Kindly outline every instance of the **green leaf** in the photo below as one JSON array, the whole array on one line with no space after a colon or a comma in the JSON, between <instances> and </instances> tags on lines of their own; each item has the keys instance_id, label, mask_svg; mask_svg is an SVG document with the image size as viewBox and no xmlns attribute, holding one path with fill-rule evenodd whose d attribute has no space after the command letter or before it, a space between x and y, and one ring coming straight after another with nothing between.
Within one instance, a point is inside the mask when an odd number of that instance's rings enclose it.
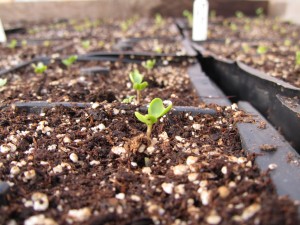
<instances>
[{"instance_id":1,"label":"green leaf","mask_svg":"<svg viewBox=\"0 0 300 225\"><path fill-rule=\"evenodd\" d=\"M138 84L142 83L143 79L143 75L136 69L134 71L130 72L129 76L131 81L134 85L136 83Z\"/></svg>"},{"instance_id":2,"label":"green leaf","mask_svg":"<svg viewBox=\"0 0 300 225\"><path fill-rule=\"evenodd\" d=\"M263 16L264 14L264 9L260 7L261 8L257 8L256 11L256 15L259 16Z\"/></svg>"},{"instance_id":3,"label":"green leaf","mask_svg":"<svg viewBox=\"0 0 300 225\"><path fill-rule=\"evenodd\" d=\"M148 114L153 116L157 118L157 119L163 116L168 112L169 112L172 107L172 104L171 104L166 108L164 107L163 102L160 98L156 98L151 101L151 102L148 109Z\"/></svg>"},{"instance_id":4,"label":"green leaf","mask_svg":"<svg viewBox=\"0 0 300 225\"><path fill-rule=\"evenodd\" d=\"M18 40L15 39L11 40L11 41L8 46L9 48L14 49L17 45L17 41Z\"/></svg>"},{"instance_id":5,"label":"green leaf","mask_svg":"<svg viewBox=\"0 0 300 225\"><path fill-rule=\"evenodd\" d=\"M142 113L136 112L135 111L135 115L140 122L141 120L141 122L146 124L147 125L151 125L157 122L157 118L153 116L148 114L144 115L140 114Z\"/></svg>"},{"instance_id":6,"label":"green leaf","mask_svg":"<svg viewBox=\"0 0 300 225\"><path fill-rule=\"evenodd\" d=\"M37 65L33 64L34 72L37 74L41 74L47 70L47 66L45 65L41 62L40 61Z\"/></svg>"},{"instance_id":7,"label":"green leaf","mask_svg":"<svg viewBox=\"0 0 300 225\"><path fill-rule=\"evenodd\" d=\"M300 51L297 51L296 54L296 65L299 66L300 66Z\"/></svg>"},{"instance_id":8,"label":"green leaf","mask_svg":"<svg viewBox=\"0 0 300 225\"><path fill-rule=\"evenodd\" d=\"M2 87L6 85L7 81L7 80L5 77L4 79L0 78L0 87Z\"/></svg>"},{"instance_id":9,"label":"green leaf","mask_svg":"<svg viewBox=\"0 0 300 225\"><path fill-rule=\"evenodd\" d=\"M242 19L240 18L244 18L244 13L240 11L238 11L235 13L237 18Z\"/></svg>"},{"instance_id":10,"label":"green leaf","mask_svg":"<svg viewBox=\"0 0 300 225\"><path fill-rule=\"evenodd\" d=\"M90 41L88 40L83 41L81 42L82 46L84 49L88 49L90 46Z\"/></svg>"},{"instance_id":11,"label":"green leaf","mask_svg":"<svg viewBox=\"0 0 300 225\"><path fill-rule=\"evenodd\" d=\"M77 55L73 55L68 58L63 60L62 59L62 63L68 67L72 65L78 58L78 56Z\"/></svg>"},{"instance_id":12,"label":"green leaf","mask_svg":"<svg viewBox=\"0 0 300 225\"><path fill-rule=\"evenodd\" d=\"M153 69L156 63L156 60L155 59L151 60L150 59L148 60L147 61L142 63L142 66L147 69L149 70Z\"/></svg>"},{"instance_id":13,"label":"green leaf","mask_svg":"<svg viewBox=\"0 0 300 225\"><path fill-rule=\"evenodd\" d=\"M257 52L259 54L263 54L267 53L268 49L266 46L264 46L260 45L259 47L258 45Z\"/></svg>"},{"instance_id":14,"label":"green leaf","mask_svg":"<svg viewBox=\"0 0 300 225\"><path fill-rule=\"evenodd\" d=\"M139 90L139 91L143 90L148 86L148 82L144 82L140 84L138 83L134 83L133 87L135 90Z\"/></svg>"}]
</instances>

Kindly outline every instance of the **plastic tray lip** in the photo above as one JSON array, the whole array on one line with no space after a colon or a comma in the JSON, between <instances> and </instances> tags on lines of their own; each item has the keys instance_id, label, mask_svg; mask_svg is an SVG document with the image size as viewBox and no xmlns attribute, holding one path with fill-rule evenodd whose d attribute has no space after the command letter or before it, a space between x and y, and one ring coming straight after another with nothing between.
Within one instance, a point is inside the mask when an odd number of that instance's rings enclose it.
<instances>
[{"instance_id":1,"label":"plastic tray lip","mask_svg":"<svg viewBox=\"0 0 300 225\"><path fill-rule=\"evenodd\" d=\"M299 96L300 94L300 88L296 87L293 85L279 79L271 76L264 72L246 64L237 60L233 60L226 58L222 58L211 52L207 50L203 47L198 44L194 43L191 45L201 54L203 58L211 58L217 61L224 63L235 65L240 69L243 71L248 73L249 75L254 76L267 81L268 82L273 83L274 85L284 89L299 92Z\"/></svg>"}]
</instances>

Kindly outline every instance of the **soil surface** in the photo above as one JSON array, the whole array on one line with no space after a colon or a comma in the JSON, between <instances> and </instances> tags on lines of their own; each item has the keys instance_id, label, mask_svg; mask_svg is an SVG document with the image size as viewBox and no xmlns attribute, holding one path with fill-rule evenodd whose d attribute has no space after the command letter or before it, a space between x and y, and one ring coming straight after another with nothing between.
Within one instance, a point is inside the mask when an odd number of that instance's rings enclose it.
<instances>
[{"instance_id":1,"label":"soil surface","mask_svg":"<svg viewBox=\"0 0 300 225\"><path fill-rule=\"evenodd\" d=\"M119 103L101 104L95 109L80 109L59 107L46 110L40 115L23 113L15 109L7 109L0 112L1 129L0 180L7 182L12 187L7 197L7 204L0 207L0 224L23 224L27 225L40 224L54 225L59 224L190 224L297 224L296 206L287 198L277 196L268 173L259 170L255 164L253 155L247 155L242 148L235 125L236 121L244 118L242 112L228 108L213 107L218 113L214 116L210 115L168 114L154 126L151 140L144 137L146 126L138 121L134 116L135 106L125 107Z\"/></svg>"},{"instance_id":2,"label":"soil surface","mask_svg":"<svg viewBox=\"0 0 300 225\"><path fill-rule=\"evenodd\" d=\"M30 65L18 71L12 72L4 76L8 81L6 85L0 88L0 97L2 105L8 103L19 101L38 101L59 102L63 101L72 102L99 102L106 101L111 102L115 100L121 101L129 96L136 95L136 91L132 87L129 77L129 73L137 68L144 76L144 80L148 82L148 87L142 91L142 104L148 104L153 98L158 97L165 100L171 100L174 105L191 106L199 106L198 96L192 86L187 73L187 69L193 62L186 61L176 64L163 61L168 64L163 66L159 60L153 70L148 71L140 64L113 62L76 62L68 68L57 61L49 64L47 70L42 74L35 74L32 66ZM82 72L83 69L96 67L95 66L101 67L109 70L109 74L102 74L100 73L91 75Z\"/></svg>"}]
</instances>

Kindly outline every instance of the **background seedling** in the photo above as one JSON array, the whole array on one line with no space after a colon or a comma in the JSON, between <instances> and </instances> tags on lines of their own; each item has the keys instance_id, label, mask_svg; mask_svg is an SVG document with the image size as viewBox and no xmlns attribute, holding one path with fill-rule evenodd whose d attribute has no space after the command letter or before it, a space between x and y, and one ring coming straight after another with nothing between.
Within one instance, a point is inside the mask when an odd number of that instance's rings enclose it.
<instances>
[{"instance_id":1,"label":"background seedling","mask_svg":"<svg viewBox=\"0 0 300 225\"><path fill-rule=\"evenodd\" d=\"M215 10L211 10L209 15L210 19L215 19L217 15L216 11Z\"/></svg>"},{"instance_id":2,"label":"background seedling","mask_svg":"<svg viewBox=\"0 0 300 225\"><path fill-rule=\"evenodd\" d=\"M90 48L90 41L88 40L84 40L86 41L82 41L81 44L84 49L86 49Z\"/></svg>"},{"instance_id":3,"label":"background seedling","mask_svg":"<svg viewBox=\"0 0 300 225\"><path fill-rule=\"evenodd\" d=\"M183 16L186 17L186 18L188 21L189 26L192 27L193 23L193 14L188 10L184 10L183 12Z\"/></svg>"},{"instance_id":4,"label":"background seedling","mask_svg":"<svg viewBox=\"0 0 300 225\"><path fill-rule=\"evenodd\" d=\"M7 81L7 79L6 78L2 79L4 78L0 78L0 87L2 87L6 85Z\"/></svg>"},{"instance_id":5,"label":"background seedling","mask_svg":"<svg viewBox=\"0 0 300 225\"><path fill-rule=\"evenodd\" d=\"M244 18L244 13L240 11L237 11L235 14L237 18L241 19Z\"/></svg>"},{"instance_id":6,"label":"background seedling","mask_svg":"<svg viewBox=\"0 0 300 225\"><path fill-rule=\"evenodd\" d=\"M17 44L17 40L13 39L14 40L11 40L8 46L8 47L12 49L16 48Z\"/></svg>"},{"instance_id":7,"label":"background seedling","mask_svg":"<svg viewBox=\"0 0 300 225\"><path fill-rule=\"evenodd\" d=\"M160 98L156 98L151 101L151 102L148 109L148 114L144 115L138 112L135 112L135 116L136 116L138 120L147 125L147 130L146 134L148 138L151 138L152 128L153 124L155 124L159 118L163 116L167 113L169 112L172 107L172 103L165 108L163 104L163 102Z\"/></svg>"},{"instance_id":8,"label":"background seedling","mask_svg":"<svg viewBox=\"0 0 300 225\"><path fill-rule=\"evenodd\" d=\"M158 12L155 16L155 23L158 27L163 25L164 24L164 20L160 14Z\"/></svg>"},{"instance_id":9,"label":"background seedling","mask_svg":"<svg viewBox=\"0 0 300 225\"><path fill-rule=\"evenodd\" d=\"M123 99L122 103L128 104L132 103L135 97L136 96L130 96L127 98Z\"/></svg>"},{"instance_id":10,"label":"background seedling","mask_svg":"<svg viewBox=\"0 0 300 225\"><path fill-rule=\"evenodd\" d=\"M69 68L74 62L77 62L75 61L79 58L78 57L77 55L73 55L68 58L63 60L62 59L62 63Z\"/></svg>"},{"instance_id":11,"label":"background seedling","mask_svg":"<svg viewBox=\"0 0 300 225\"><path fill-rule=\"evenodd\" d=\"M300 65L300 51L297 51L296 54L296 59L295 63L298 68Z\"/></svg>"},{"instance_id":12,"label":"background seedling","mask_svg":"<svg viewBox=\"0 0 300 225\"><path fill-rule=\"evenodd\" d=\"M261 8L257 8L256 10L256 14L259 18L260 17L264 16L264 12L263 8L259 7Z\"/></svg>"},{"instance_id":13,"label":"background seedling","mask_svg":"<svg viewBox=\"0 0 300 225\"><path fill-rule=\"evenodd\" d=\"M47 66L45 65L41 62L40 61L37 65L33 64L32 67L34 68L34 72L37 74L42 74L43 73L47 70Z\"/></svg>"},{"instance_id":14,"label":"background seedling","mask_svg":"<svg viewBox=\"0 0 300 225\"><path fill-rule=\"evenodd\" d=\"M266 53L267 53L268 49L266 46L260 45L259 47L258 45L257 52L258 54L262 55Z\"/></svg>"},{"instance_id":15,"label":"background seedling","mask_svg":"<svg viewBox=\"0 0 300 225\"><path fill-rule=\"evenodd\" d=\"M142 66L148 70L148 72L153 69L156 63L156 60L155 59L151 60L150 59L148 60L143 62L142 65Z\"/></svg>"},{"instance_id":16,"label":"background seedling","mask_svg":"<svg viewBox=\"0 0 300 225\"><path fill-rule=\"evenodd\" d=\"M148 85L148 82L143 82L143 80L144 76L136 69L134 71L130 72L129 76L131 81L133 85L133 89L137 91L137 104L139 104L141 99L141 91L145 89Z\"/></svg>"}]
</instances>

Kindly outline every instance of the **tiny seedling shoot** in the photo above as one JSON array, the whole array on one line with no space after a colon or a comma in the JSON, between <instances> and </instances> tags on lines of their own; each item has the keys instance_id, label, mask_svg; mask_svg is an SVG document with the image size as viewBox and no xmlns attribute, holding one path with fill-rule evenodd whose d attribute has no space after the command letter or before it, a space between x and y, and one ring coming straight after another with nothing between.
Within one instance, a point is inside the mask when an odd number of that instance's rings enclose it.
<instances>
[{"instance_id":1,"label":"tiny seedling shoot","mask_svg":"<svg viewBox=\"0 0 300 225\"><path fill-rule=\"evenodd\" d=\"M184 10L183 12L183 16L186 17L186 18L188 21L189 26L192 27L193 21L193 14L188 10Z\"/></svg>"},{"instance_id":2,"label":"tiny seedling shoot","mask_svg":"<svg viewBox=\"0 0 300 225\"><path fill-rule=\"evenodd\" d=\"M144 76L136 69L131 72L130 71L129 77L133 85L133 89L137 91L137 104L139 104L141 99L141 91L145 89L148 85L148 82L143 82L143 80Z\"/></svg>"},{"instance_id":3,"label":"tiny seedling shoot","mask_svg":"<svg viewBox=\"0 0 300 225\"><path fill-rule=\"evenodd\" d=\"M151 102L148 109L148 114L144 115L138 112L135 112L135 116L136 116L138 120L147 125L147 132L146 134L149 139L151 138L152 128L153 124L155 124L159 118L163 116L169 112L172 107L172 103L167 106L166 108L164 107L163 102L160 98L156 98L151 101Z\"/></svg>"},{"instance_id":4,"label":"tiny seedling shoot","mask_svg":"<svg viewBox=\"0 0 300 225\"><path fill-rule=\"evenodd\" d=\"M258 45L257 52L258 54L262 55L266 53L267 53L268 49L266 46L260 45L259 47Z\"/></svg>"},{"instance_id":5,"label":"tiny seedling shoot","mask_svg":"<svg viewBox=\"0 0 300 225\"><path fill-rule=\"evenodd\" d=\"M45 63L39 62L37 65L35 64L32 65L34 69L34 71L36 74L40 74L44 73L47 69L47 66L45 65L43 64Z\"/></svg>"},{"instance_id":6,"label":"tiny seedling shoot","mask_svg":"<svg viewBox=\"0 0 300 225\"><path fill-rule=\"evenodd\" d=\"M84 40L86 41L82 41L81 44L84 49L89 49L90 47L90 41L88 40Z\"/></svg>"},{"instance_id":7,"label":"tiny seedling shoot","mask_svg":"<svg viewBox=\"0 0 300 225\"><path fill-rule=\"evenodd\" d=\"M122 103L128 104L132 103L135 97L136 96L130 96L128 97L124 99L123 99Z\"/></svg>"},{"instance_id":8,"label":"tiny seedling shoot","mask_svg":"<svg viewBox=\"0 0 300 225\"><path fill-rule=\"evenodd\" d=\"M142 65L144 68L148 70L148 72L152 70L154 67L156 63L156 60L155 59L151 60L150 59L148 60L143 62Z\"/></svg>"},{"instance_id":9,"label":"tiny seedling shoot","mask_svg":"<svg viewBox=\"0 0 300 225\"><path fill-rule=\"evenodd\" d=\"M296 67L300 67L300 51L297 51L296 54L296 63L295 61Z\"/></svg>"},{"instance_id":10,"label":"tiny seedling shoot","mask_svg":"<svg viewBox=\"0 0 300 225\"><path fill-rule=\"evenodd\" d=\"M9 48L14 49L17 47L17 40L13 39L14 40L11 40L8 46Z\"/></svg>"},{"instance_id":11,"label":"tiny seedling shoot","mask_svg":"<svg viewBox=\"0 0 300 225\"><path fill-rule=\"evenodd\" d=\"M7 81L7 79L6 78L2 79L4 78L0 78L0 87L2 87L6 85Z\"/></svg>"},{"instance_id":12,"label":"tiny seedling shoot","mask_svg":"<svg viewBox=\"0 0 300 225\"><path fill-rule=\"evenodd\" d=\"M155 16L155 22L156 26L160 27L161 26L164 24L164 20L162 16L160 15L162 14L157 13Z\"/></svg>"},{"instance_id":13,"label":"tiny seedling shoot","mask_svg":"<svg viewBox=\"0 0 300 225\"><path fill-rule=\"evenodd\" d=\"M63 60L62 61L63 64L69 68L73 63L75 63L78 58L78 56L77 55L73 55Z\"/></svg>"}]
</instances>

